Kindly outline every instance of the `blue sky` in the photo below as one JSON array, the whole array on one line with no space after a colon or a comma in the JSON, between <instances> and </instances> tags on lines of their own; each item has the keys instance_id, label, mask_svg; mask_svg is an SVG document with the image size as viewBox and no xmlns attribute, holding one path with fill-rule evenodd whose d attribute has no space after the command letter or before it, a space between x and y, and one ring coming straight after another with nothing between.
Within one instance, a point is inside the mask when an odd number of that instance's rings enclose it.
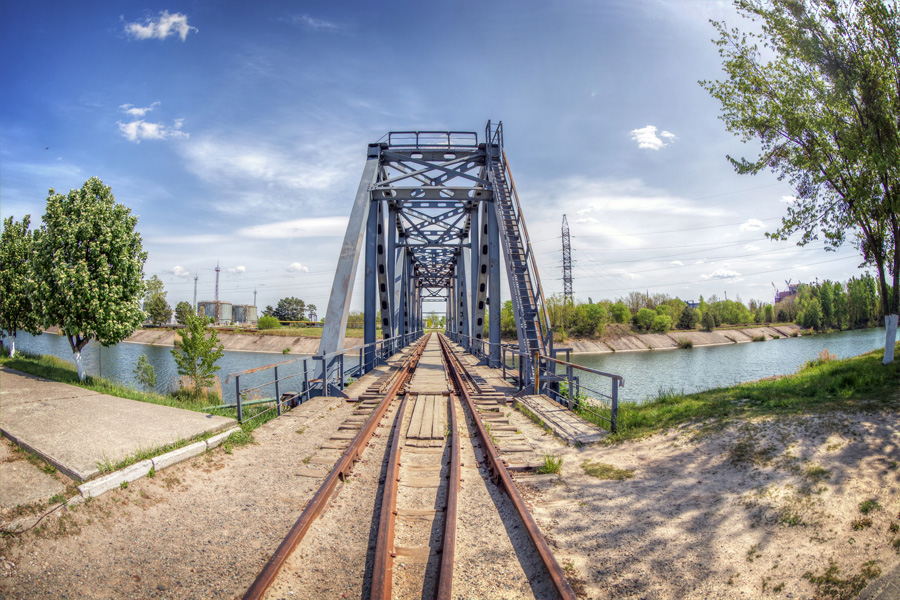
<instances>
[{"instance_id":1,"label":"blue sky","mask_svg":"<svg viewBox=\"0 0 900 600\"><path fill-rule=\"evenodd\" d=\"M240 2L193 0L185 2L4 2L0 7L0 213L40 221L49 188L65 192L98 175L136 215L149 257L144 271L165 281L169 303L193 299L193 274L199 274L198 300L212 300L216 262L221 264L220 298L235 303L251 303L256 288L260 308L290 294L314 303L324 315L341 239L369 144L391 130L483 131L487 120L503 121L507 155L519 190L547 294L562 291L559 223L566 213L572 234L576 298L615 299L633 290L666 293L689 300L711 295L772 300L772 282L784 290L784 280L845 279L858 273L859 258L851 246L836 253L767 240L791 198L791 188L771 175L737 176L724 155L751 155L754 150L724 130L717 104L696 82L722 76L709 18L743 25L728 2L698 0L422 2Z\"/></svg>"}]
</instances>

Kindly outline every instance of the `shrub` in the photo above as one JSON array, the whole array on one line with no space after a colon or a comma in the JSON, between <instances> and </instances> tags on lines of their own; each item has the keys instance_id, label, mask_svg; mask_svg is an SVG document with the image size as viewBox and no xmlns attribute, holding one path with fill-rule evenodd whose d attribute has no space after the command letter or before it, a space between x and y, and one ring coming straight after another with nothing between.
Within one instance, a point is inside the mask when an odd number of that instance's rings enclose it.
<instances>
[{"instance_id":1,"label":"shrub","mask_svg":"<svg viewBox=\"0 0 900 600\"><path fill-rule=\"evenodd\" d=\"M640 329L638 330L646 331L650 329L654 320L658 316L655 311L647 308L641 308L633 318L634 324Z\"/></svg>"},{"instance_id":2,"label":"shrub","mask_svg":"<svg viewBox=\"0 0 900 600\"><path fill-rule=\"evenodd\" d=\"M627 323L632 317L630 310L625 304L620 301L610 306L609 309L610 320L615 323Z\"/></svg>"},{"instance_id":3,"label":"shrub","mask_svg":"<svg viewBox=\"0 0 900 600\"><path fill-rule=\"evenodd\" d=\"M679 337L677 340L680 348L685 349L689 349L693 348L693 344L692 340L683 337Z\"/></svg>"},{"instance_id":4,"label":"shrub","mask_svg":"<svg viewBox=\"0 0 900 600\"><path fill-rule=\"evenodd\" d=\"M667 315L657 315L653 320L651 324L650 330L655 333L664 333L668 332L671 328L672 324L672 319Z\"/></svg>"},{"instance_id":5,"label":"shrub","mask_svg":"<svg viewBox=\"0 0 900 600\"><path fill-rule=\"evenodd\" d=\"M273 316L262 316L258 321L257 325L258 329L262 330L269 329L275 329L280 328L280 324L278 320Z\"/></svg>"}]
</instances>

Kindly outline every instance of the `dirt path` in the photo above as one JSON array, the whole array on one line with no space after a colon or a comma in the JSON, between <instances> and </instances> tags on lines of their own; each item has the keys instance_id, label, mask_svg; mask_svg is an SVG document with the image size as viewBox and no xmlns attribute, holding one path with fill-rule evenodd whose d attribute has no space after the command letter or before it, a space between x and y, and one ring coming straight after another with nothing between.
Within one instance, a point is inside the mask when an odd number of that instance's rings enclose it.
<instances>
[{"instance_id":1,"label":"dirt path","mask_svg":"<svg viewBox=\"0 0 900 600\"><path fill-rule=\"evenodd\" d=\"M509 417L540 451L564 458L560 480L540 476L531 485L521 476L523 493L581 598L829 598L810 579L824 577L833 562L830 581L850 597L877 568L886 573L899 561L900 531L900 429L896 412L882 411L738 422L716 432L694 426L611 447L568 448L514 411ZM0 596L7 598L239 598L286 533L314 491L313 479L297 476L307 458L353 409L347 402L318 400L255 431L257 444L233 449L232 455L218 449L57 516L48 517L38 528L20 537L5 537L0 546ZM602 479L588 475L582 465L611 464L624 479Z\"/></svg>"}]
</instances>

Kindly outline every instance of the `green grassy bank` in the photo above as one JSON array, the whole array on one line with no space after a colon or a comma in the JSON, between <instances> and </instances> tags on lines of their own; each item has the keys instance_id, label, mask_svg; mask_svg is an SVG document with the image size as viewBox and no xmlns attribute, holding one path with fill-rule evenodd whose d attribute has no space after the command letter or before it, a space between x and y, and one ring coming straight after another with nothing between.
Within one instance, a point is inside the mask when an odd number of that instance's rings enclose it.
<instances>
[{"instance_id":1,"label":"green grassy bank","mask_svg":"<svg viewBox=\"0 0 900 600\"><path fill-rule=\"evenodd\" d=\"M778 415L810 414L832 410L900 408L900 360L888 365L882 365L883 349L840 361L824 352L818 360L808 362L794 374L689 394L661 391L657 398L643 403L625 402L619 404L618 432L606 439L610 443L643 437L686 423L699 423L711 426L725 426L731 419ZM609 424L584 410L583 416L607 429ZM600 411L608 419L610 412Z\"/></svg>"}]
</instances>

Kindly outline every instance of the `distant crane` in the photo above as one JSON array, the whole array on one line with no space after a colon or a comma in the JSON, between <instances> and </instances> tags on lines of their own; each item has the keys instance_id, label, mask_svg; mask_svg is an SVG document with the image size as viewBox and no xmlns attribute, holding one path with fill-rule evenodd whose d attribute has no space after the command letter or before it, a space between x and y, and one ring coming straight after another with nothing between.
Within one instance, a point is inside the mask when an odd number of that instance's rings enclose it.
<instances>
[{"instance_id":1,"label":"distant crane","mask_svg":"<svg viewBox=\"0 0 900 600\"><path fill-rule=\"evenodd\" d=\"M571 249L570 234L566 216L564 213L562 221L562 243L563 265L563 292L565 301L570 304L573 303L572 270L571 259Z\"/></svg>"}]
</instances>

